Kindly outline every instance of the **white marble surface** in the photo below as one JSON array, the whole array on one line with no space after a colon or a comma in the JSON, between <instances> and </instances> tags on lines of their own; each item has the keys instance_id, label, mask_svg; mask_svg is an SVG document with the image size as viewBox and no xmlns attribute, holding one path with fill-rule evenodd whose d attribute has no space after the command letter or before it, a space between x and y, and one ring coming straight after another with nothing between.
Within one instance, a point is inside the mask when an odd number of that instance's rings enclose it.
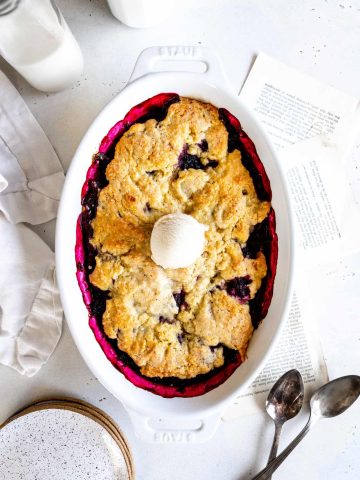
<instances>
[{"instance_id":1,"label":"white marble surface","mask_svg":"<svg viewBox=\"0 0 360 480\"><path fill-rule=\"evenodd\" d=\"M137 56L144 47L163 44L205 45L214 49L221 57L235 92L239 90L257 52L261 50L305 72L350 94L360 97L360 0L332 0L185 0L179 3L179 10L169 23L153 29L135 30L123 26L111 16L104 0L57 0L59 5L78 40L85 56L85 72L77 84L67 91L52 95L37 93L0 60L0 66L19 89L56 149L66 169L79 141L96 114L126 84ZM223 423L211 441L201 445L147 445L135 439L129 419L121 404L102 387L84 364L64 323L64 331L58 347L47 365L33 378L22 377L8 368L0 367L0 421L17 409L43 396L68 394L90 401L112 415L126 434L133 451L138 479L154 480L213 479L246 480L263 464L270 448L272 425L264 413ZM328 297L319 299L313 316L319 319L324 351L327 360L330 378L352 373L359 373L360 357L360 320L358 294L360 287L360 261L350 258L334 264ZM360 478L360 401L338 419L322 421L295 451L274 477L280 479L347 479L354 480ZM359 202L360 196L359 147L348 164L349 181ZM285 427L282 444L286 444L305 421L305 413ZM50 245L54 245L54 222L35 228Z\"/></svg>"}]
</instances>

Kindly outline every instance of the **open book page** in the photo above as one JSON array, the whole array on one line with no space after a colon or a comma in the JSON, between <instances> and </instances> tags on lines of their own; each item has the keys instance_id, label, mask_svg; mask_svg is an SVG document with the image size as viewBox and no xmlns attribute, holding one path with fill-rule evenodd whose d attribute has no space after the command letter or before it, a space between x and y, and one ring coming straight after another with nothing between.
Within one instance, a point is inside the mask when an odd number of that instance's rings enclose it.
<instances>
[{"instance_id":1,"label":"open book page","mask_svg":"<svg viewBox=\"0 0 360 480\"><path fill-rule=\"evenodd\" d=\"M359 116L359 100L294 69L287 66L261 52L255 62L240 93L240 99L253 110L265 129L277 151L285 147L301 141L321 135L331 136L340 151L340 156L344 157L352 148L357 131Z\"/></svg>"},{"instance_id":2,"label":"open book page","mask_svg":"<svg viewBox=\"0 0 360 480\"><path fill-rule=\"evenodd\" d=\"M260 53L240 93L240 98L257 116L273 144L286 176L296 221L299 260L296 275L295 290L290 312L280 340L266 366L254 382L225 413L224 420L263 409L267 393L278 377L291 368L296 368L302 373L308 392L327 381L327 372L314 316L314 301L309 293L310 286L308 279L312 277L312 269L358 249L360 244L360 232L354 228L354 219L359 219L359 212L345 175L344 160L358 135L359 100L321 83Z\"/></svg>"},{"instance_id":3,"label":"open book page","mask_svg":"<svg viewBox=\"0 0 360 480\"><path fill-rule=\"evenodd\" d=\"M345 173L345 167L339 155L339 151L328 137L321 136L306 140L285 148L279 152L279 159L285 171L295 217L298 228L298 241L301 259L310 265L327 262L329 258L356 251L360 244L360 230L353 227L360 224L359 208L356 204Z\"/></svg>"}]
</instances>

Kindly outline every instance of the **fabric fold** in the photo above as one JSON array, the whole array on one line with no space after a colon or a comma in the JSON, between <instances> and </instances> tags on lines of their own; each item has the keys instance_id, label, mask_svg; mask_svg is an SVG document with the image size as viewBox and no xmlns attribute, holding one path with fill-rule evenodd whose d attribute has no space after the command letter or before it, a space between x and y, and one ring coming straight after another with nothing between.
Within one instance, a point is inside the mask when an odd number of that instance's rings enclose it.
<instances>
[{"instance_id":1,"label":"fabric fold","mask_svg":"<svg viewBox=\"0 0 360 480\"><path fill-rule=\"evenodd\" d=\"M19 372L28 376L33 376L48 359L53 352L60 338L62 329L62 311L59 293L57 289L55 274L55 266L52 261L43 279L25 323L19 335L15 340L14 345L16 363L12 366Z\"/></svg>"},{"instance_id":2,"label":"fabric fold","mask_svg":"<svg viewBox=\"0 0 360 480\"><path fill-rule=\"evenodd\" d=\"M21 224L17 225L10 224L0 212L0 248L2 259L2 265L0 277L0 363L12 367L21 373L29 376L34 375L47 360L53 351L61 335L62 311L60 299L55 277L54 254L50 249L33 231Z\"/></svg>"},{"instance_id":3,"label":"fabric fold","mask_svg":"<svg viewBox=\"0 0 360 480\"><path fill-rule=\"evenodd\" d=\"M57 210L64 178L63 168L52 146L41 128L33 116L22 98L4 74L0 71L0 209L11 223L26 222L33 224L44 223L56 217Z\"/></svg>"}]
</instances>

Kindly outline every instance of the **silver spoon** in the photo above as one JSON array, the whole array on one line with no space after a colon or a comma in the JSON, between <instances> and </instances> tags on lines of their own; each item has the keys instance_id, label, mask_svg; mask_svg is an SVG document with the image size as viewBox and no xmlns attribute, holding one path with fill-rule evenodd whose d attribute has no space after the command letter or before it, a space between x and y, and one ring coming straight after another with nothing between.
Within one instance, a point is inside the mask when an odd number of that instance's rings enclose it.
<instances>
[{"instance_id":1,"label":"silver spoon","mask_svg":"<svg viewBox=\"0 0 360 480\"><path fill-rule=\"evenodd\" d=\"M346 410L356 401L360 394L360 377L356 375L349 375L334 380L324 385L313 394L310 403L310 415L307 423L303 429L293 441L268 465L251 480L266 480L270 478L272 474L281 464L306 435L314 424L321 418L329 418L334 417L342 413Z\"/></svg>"},{"instance_id":2,"label":"silver spoon","mask_svg":"<svg viewBox=\"0 0 360 480\"><path fill-rule=\"evenodd\" d=\"M268 464L276 457L282 428L285 422L296 416L300 411L302 407L304 395L304 387L301 375L296 368L287 372L279 378L270 391L265 406L266 410L270 417L274 420L275 428L275 432L273 442L268 460Z\"/></svg>"}]
</instances>

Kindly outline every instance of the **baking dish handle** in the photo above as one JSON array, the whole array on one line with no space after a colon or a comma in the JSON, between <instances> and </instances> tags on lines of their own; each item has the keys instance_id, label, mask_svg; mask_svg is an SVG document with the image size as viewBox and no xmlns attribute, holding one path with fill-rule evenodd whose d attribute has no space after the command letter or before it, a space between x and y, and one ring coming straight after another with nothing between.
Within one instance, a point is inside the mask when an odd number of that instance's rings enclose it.
<instances>
[{"instance_id":1,"label":"baking dish handle","mask_svg":"<svg viewBox=\"0 0 360 480\"><path fill-rule=\"evenodd\" d=\"M192 428L181 428L181 419L176 419L176 427L174 427L174 418L160 418L156 419L137 412L129 408L126 408L132 422L137 437L146 442L151 443L200 443L205 442L211 439L217 430L221 417L223 411L219 411L209 416L205 417L200 420L194 419L194 424L198 424ZM157 425L153 426L155 420Z\"/></svg>"},{"instance_id":2,"label":"baking dish handle","mask_svg":"<svg viewBox=\"0 0 360 480\"><path fill-rule=\"evenodd\" d=\"M137 60L133 71L129 80L129 83L143 76L153 73L174 71L192 73L202 76L212 83L228 87L228 80L224 72L221 61L217 55L210 49L200 46L160 46L147 48L141 52ZM202 65L205 70L200 72L198 68L195 72L193 67L198 67Z\"/></svg>"}]
</instances>

